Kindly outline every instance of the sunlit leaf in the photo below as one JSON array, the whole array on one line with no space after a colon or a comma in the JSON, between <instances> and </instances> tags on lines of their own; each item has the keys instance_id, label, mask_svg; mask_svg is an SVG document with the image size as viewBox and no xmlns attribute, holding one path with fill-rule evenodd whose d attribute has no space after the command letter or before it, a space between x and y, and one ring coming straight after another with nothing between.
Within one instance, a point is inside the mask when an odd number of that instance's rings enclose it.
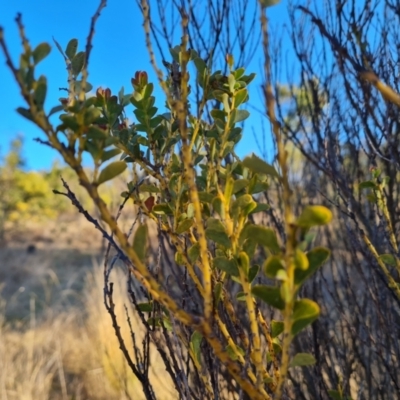
<instances>
[{"instance_id":1,"label":"sunlit leaf","mask_svg":"<svg viewBox=\"0 0 400 400\"><path fill-rule=\"evenodd\" d=\"M294 306L292 318L294 322L292 326L292 334L295 335L305 328L315 320L317 319L320 313L320 309L317 303L309 299L302 299L297 301L296 301Z\"/></svg>"},{"instance_id":2,"label":"sunlit leaf","mask_svg":"<svg viewBox=\"0 0 400 400\"><path fill-rule=\"evenodd\" d=\"M271 337L274 338L278 337L284 330L284 325L283 321L279 321L273 320L271 322Z\"/></svg>"},{"instance_id":3,"label":"sunlit leaf","mask_svg":"<svg viewBox=\"0 0 400 400\"><path fill-rule=\"evenodd\" d=\"M298 285L302 284L305 280L309 278L312 274L316 272L319 267L328 259L330 255L330 251L323 247L316 247L307 253L307 255L309 266L307 270L295 269L295 283Z\"/></svg>"},{"instance_id":4,"label":"sunlit leaf","mask_svg":"<svg viewBox=\"0 0 400 400\"><path fill-rule=\"evenodd\" d=\"M301 227L308 228L318 225L324 225L329 223L332 219L332 212L327 208L323 206L313 205L315 206L309 206L305 207L298 219L297 218L296 224Z\"/></svg>"},{"instance_id":5,"label":"sunlit leaf","mask_svg":"<svg viewBox=\"0 0 400 400\"><path fill-rule=\"evenodd\" d=\"M249 168L252 172L259 173L267 175L274 177L279 177L279 176L277 172L273 166L267 163L256 155L252 154L250 157L246 157L243 161L242 163L244 167Z\"/></svg>"},{"instance_id":6,"label":"sunlit leaf","mask_svg":"<svg viewBox=\"0 0 400 400\"><path fill-rule=\"evenodd\" d=\"M203 338L202 334L195 330L191 336L190 343L190 347L192 351L194 356L198 363L201 363L201 354L200 350L201 344Z\"/></svg>"},{"instance_id":7,"label":"sunlit leaf","mask_svg":"<svg viewBox=\"0 0 400 400\"><path fill-rule=\"evenodd\" d=\"M270 278L275 279L277 274L279 270L284 269L284 266L282 258L278 256L272 255L266 259L266 260L263 266L263 270L266 275Z\"/></svg>"}]
</instances>

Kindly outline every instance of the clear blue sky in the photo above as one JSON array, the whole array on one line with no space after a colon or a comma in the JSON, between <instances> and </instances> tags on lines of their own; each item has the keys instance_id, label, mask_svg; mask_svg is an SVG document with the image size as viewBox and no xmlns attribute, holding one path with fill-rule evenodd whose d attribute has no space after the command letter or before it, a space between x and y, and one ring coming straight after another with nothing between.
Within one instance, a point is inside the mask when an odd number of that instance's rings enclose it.
<instances>
[{"instance_id":1,"label":"clear blue sky","mask_svg":"<svg viewBox=\"0 0 400 400\"><path fill-rule=\"evenodd\" d=\"M46 40L53 48L48 58L40 63L37 73L46 75L48 79L48 95L45 106L47 110L58 104L58 98L65 95L57 89L66 86L66 73L64 61L52 41L53 35L63 48L73 36L80 41L80 50L83 50L89 29L90 19L98 5L99 0L69 0L68 2L59 0L14 0L0 2L0 25L5 29L5 37L14 60L17 63L21 45L16 25L14 21L17 12L21 12L27 35L33 47ZM109 0L98 21L91 54L89 82L96 88L100 86L110 87L114 93L124 86L127 94L132 90L130 80L136 70L151 71L148 54L145 45L141 15L134 0ZM44 138L43 134L31 123L16 113L15 109L24 104L13 78L5 63L4 55L0 51L0 86L2 94L0 98L0 156L4 156L8 151L10 141L19 134L24 135L24 157L27 163L27 169L48 169L54 160L59 158L56 152L34 141L36 137ZM260 115L255 115L246 125L244 137L238 147L239 154L244 155L257 150L252 131L252 126L260 131ZM276 25L287 21L286 0L270 9L271 22ZM263 109L259 93L260 77L252 86L251 103ZM258 72L262 58L262 54L256 54L252 65L248 68L248 72ZM269 132L268 123L264 124Z\"/></svg>"}]
</instances>

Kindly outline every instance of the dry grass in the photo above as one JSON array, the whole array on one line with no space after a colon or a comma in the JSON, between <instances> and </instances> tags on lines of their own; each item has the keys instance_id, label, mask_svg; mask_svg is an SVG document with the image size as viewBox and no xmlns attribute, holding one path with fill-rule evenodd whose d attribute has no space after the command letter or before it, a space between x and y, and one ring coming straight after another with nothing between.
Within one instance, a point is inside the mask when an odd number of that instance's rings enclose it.
<instances>
[{"instance_id":1,"label":"dry grass","mask_svg":"<svg viewBox=\"0 0 400 400\"><path fill-rule=\"evenodd\" d=\"M59 305L48 305L46 309L36 310L36 297L31 295L29 317L7 322L5 318L6 303L3 302L0 312L0 400L58 400L77 399L111 400L140 399L144 398L139 384L125 362L114 334L110 318L103 305L102 268L94 263L94 267L86 272L85 282L81 291L76 293L80 300L79 305L71 306L61 311ZM171 393L172 383L156 353L153 348L151 363L153 367L151 380L159 399L176 399L176 393ZM123 304L130 305L124 295L124 278L122 272L113 270L113 278L117 316L128 348L132 347ZM142 328L132 312L130 316L135 332L137 343L141 344Z\"/></svg>"}]
</instances>

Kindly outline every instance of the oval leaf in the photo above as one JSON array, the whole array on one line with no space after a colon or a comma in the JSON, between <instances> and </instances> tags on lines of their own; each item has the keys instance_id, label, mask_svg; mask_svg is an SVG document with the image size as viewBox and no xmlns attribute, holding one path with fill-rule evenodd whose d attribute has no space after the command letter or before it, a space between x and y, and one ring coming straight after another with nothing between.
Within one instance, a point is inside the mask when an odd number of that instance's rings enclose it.
<instances>
[{"instance_id":1,"label":"oval leaf","mask_svg":"<svg viewBox=\"0 0 400 400\"><path fill-rule=\"evenodd\" d=\"M246 229L246 238L250 238L255 241L259 244L266 247L271 251L275 253L280 252L280 249L275 232L272 229L254 225L250 225L244 229Z\"/></svg>"},{"instance_id":2,"label":"oval leaf","mask_svg":"<svg viewBox=\"0 0 400 400\"><path fill-rule=\"evenodd\" d=\"M79 74L82 70L84 66L85 60L85 52L79 52L79 53L75 55L71 62L72 70L73 74L76 76L80 75Z\"/></svg>"},{"instance_id":3,"label":"oval leaf","mask_svg":"<svg viewBox=\"0 0 400 400\"><path fill-rule=\"evenodd\" d=\"M242 163L244 167L245 167L251 170L252 172L259 173L267 175L274 177L279 177L278 173L277 172L273 166L265 162L265 161L253 154L249 157L245 158Z\"/></svg>"},{"instance_id":4,"label":"oval leaf","mask_svg":"<svg viewBox=\"0 0 400 400\"><path fill-rule=\"evenodd\" d=\"M284 325L283 321L279 321L273 320L271 322L271 337L274 338L278 337L284 330Z\"/></svg>"},{"instance_id":5,"label":"oval leaf","mask_svg":"<svg viewBox=\"0 0 400 400\"><path fill-rule=\"evenodd\" d=\"M98 178L97 183L99 185L105 182L114 178L120 174L125 170L127 166L125 162L123 161L115 161L105 167L101 172Z\"/></svg>"},{"instance_id":6,"label":"oval leaf","mask_svg":"<svg viewBox=\"0 0 400 400\"><path fill-rule=\"evenodd\" d=\"M300 285L314 273L315 273L320 266L328 259L330 255L330 251L326 248L322 247L317 247L307 253L307 257L309 265L308 269L304 270L296 269L295 272L295 284Z\"/></svg>"},{"instance_id":7,"label":"oval leaf","mask_svg":"<svg viewBox=\"0 0 400 400\"><path fill-rule=\"evenodd\" d=\"M202 334L197 331L196 331L191 335L190 344L190 349L192 350L193 354L193 355L198 363L201 363L200 348L203 337Z\"/></svg>"},{"instance_id":8,"label":"oval leaf","mask_svg":"<svg viewBox=\"0 0 400 400\"><path fill-rule=\"evenodd\" d=\"M313 226L320 225L324 225L328 223L332 220L332 213L327 207L321 206L315 205L317 206L307 206L303 211L299 217L296 223L299 227L309 228Z\"/></svg>"},{"instance_id":9,"label":"oval leaf","mask_svg":"<svg viewBox=\"0 0 400 400\"><path fill-rule=\"evenodd\" d=\"M67 45L65 52L66 56L71 60L73 59L76 54L76 53L78 46L78 40L76 39L71 39Z\"/></svg>"},{"instance_id":10,"label":"oval leaf","mask_svg":"<svg viewBox=\"0 0 400 400\"><path fill-rule=\"evenodd\" d=\"M229 260L225 257L215 257L213 261L213 263L214 267L229 274L230 275L235 276L239 276L238 266L236 261L233 259Z\"/></svg>"},{"instance_id":11,"label":"oval leaf","mask_svg":"<svg viewBox=\"0 0 400 400\"><path fill-rule=\"evenodd\" d=\"M285 308L285 304L281 296L279 287L276 287L264 285L255 285L252 289L252 294L273 307L282 310Z\"/></svg>"},{"instance_id":12,"label":"oval leaf","mask_svg":"<svg viewBox=\"0 0 400 400\"><path fill-rule=\"evenodd\" d=\"M311 354L307 353L297 353L293 358L289 366L290 367L298 367L314 365L316 361L315 357Z\"/></svg>"},{"instance_id":13,"label":"oval leaf","mask_svg":"<svg viewBox=\"0 0 400 400\"><path fill-rule=\"evenodd\" d=\"M37 64L46 57L47 57L51 50L51 48L49 44L44 42L44 43L39 44L35 49L32 54L33 58L35 64Z\"/></svg>"},{"instance_id":14,"label":"oval leaf","mask_svg":"<svg viewBox=\"0 0 400 400\"><path fill-rule=\"evenodd\" d=\"M279 271L284 269L284 266L282 258L278 256L270 255L267 259L264 264L263 268L264 274L270 278L275 279Z\"/></svg>"},{"instance_id":15,"label":"oval leaf","mask_svg":"<svg viewBox=\"0 0 400 400\"><path fill-rule=\"evenodd\" d=\"M142 262L145 260L147 248L148 230L147 225L145 224L139 226L135 233L133 241L133 249L138 257Z\"/></svg>"},{"instance_id":16,"label":"oval leaf","mask_svg":"<svg viewBox=\"0 0 400 400\"><path fill-rule=\"evenodd\" d=\"M176 229L176 233L179 234L181 234L189 230L193 224L193 219L186 219L182 221L181 221L178 225Z\"/></svg>"},{"instance_id":17,"label":"oval leaf","mask_svg":"<svg viewBox=\"0 0 400 400\"><path fill-rule=\"evenodd\" d=\"M305 328L310 324L316 319L317 319L320 313L320 309L317 303L309 299L302 299L295 302L293 312L292 318L294 322L292 328L292 334L295 335Z\"/></svg>"}]
</instances>

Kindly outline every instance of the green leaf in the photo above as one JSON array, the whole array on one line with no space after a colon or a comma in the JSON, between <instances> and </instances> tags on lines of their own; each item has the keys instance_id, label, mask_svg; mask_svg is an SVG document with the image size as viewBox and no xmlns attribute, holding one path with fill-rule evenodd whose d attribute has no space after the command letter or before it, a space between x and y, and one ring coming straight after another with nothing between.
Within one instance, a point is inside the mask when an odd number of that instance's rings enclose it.
<instances>
[{"instance_id":1,"label":"green leaf","mask_svg":"<svg viewBox=\"0 0 400 400\"><path fill-rule=\"evenodd\" d=\"M274 177L279 177L278 173L277 172L273 166L265 162L265 161L253 154L249 157L245 158L242 163L244 167L245 167L251 170L252 172L259 173L267 175Z\"/></svg>"},{"instance_id":2,"label":"green leaf","mask_svg":"<svg viewBox=\"0 0 400 400\"><path fill-rule=\"evenodd\" d=\"M168 204L164 203L163 203L155 205L152 209L152 213L153 212L156 214L172 215L173 213L171 209Z\"/></svg>"},{"instance_id":3,"label":"green leaf","mask_svg":"<svg viewBox=\"0 0 400 400\"><path fill-rule=\"evenodd\" d=\"M74 88L76 93L78 93L82 91L82 82L81 80L77 80L76 79ZM85 82L85 93L86 93L90 92L93 88L93 87L89 82Z\"/></svg>"},{"instance_id":4,"label":"green leaf","mask_svg":"<svg viewBox=\"0 0 400 400\"><path fill-rule=\"evenodd\" d=\"M281 0L259 0L261 5L266 8L273 6L279 3L280 3Z\"/></svg>"},{"instance_id":5,"label":"green leaf","mask_svg":"<svg viewBox=\"0 0 400 400\"><path fill-rule=\"evenodd\" d=\"M232 215L237 218L240 215L247 216L250 212L256 208L257 204L253 199L251 195L247 194L243 195L238 198L232 203L231 210Z\"/></svg>"},{"instance_id":6,"label":"green leaf","mask_svg":"<svg viewBox=\"0 0 400 400\"><path fill-rule=\"evenodd\" d=\"M111 180L120 174L125 170L127 166L125 162L123 161L115 161L106 166L100 173L99 178L98 176L97 184L99 185L107 181Z\"/></svg>"},{"instance_id":7,"label":"green leaf","mask_svg":"<svg viewBox=\"0 0 400 400\"><path fill-rule=\"evenodd\" d=\"M23 107L18 107L16 110L18 113L27 119L31 121L34 121L34 119L30 110L29 109L21 108Z\"/></svg>"},{"instance_id":8,"label":"green leaf","mask_svg":"<svg viewBox=\"0 0 400 400\"><path fill-rule=\"evenodd\" d=\"M274 338L278 337L284 330L284 325L283 321L279 321L273 320L271 322L271 337Z\"/></svg>"},{"instance_id":9,"label":"green leaf","mask_svg":"<svg viewBox=\"0 0 400 400\"><path fill-rule=\"evenodd\" d=\"M78 40L76 39L71 39L67 45L65 52L66 56L71 60L73 59L76 54L76 53L78 46Z\"/></svg>"},{"instance_id":10,"label":"green leaf","mask_svg":"<svg viewBox=\"0 0 400 400\"><path fill-rule=\"evenodd\" d=\"M375 183L372 181L364 181L366 182L361 182L359 185L359 189L375 189L377 188Z\"/></svg>"},{"instance_id":11,"label":"green leaf","mask_svg":"<svg viewBox=\"0 0 400 400\"><path fill-rule=\"evenodd\" d=\"M308 263L309 261L309 266L307 270L303 270L297 269L295 271L295 284L300 285L313 274L314 274L319 267L328 259L330 255L330 251L323 247L316 247L307 253Z\"/></svg>"},{"instance_id":12,"label":"green leaf","mask_svg":"<svg viewBox=\"0 0 400 400\"><path fill-rule=\"evenodd\" d=\"M222 292L222 287L223 289L222 282L217 282L214 287L214 296L215 306L218 306L218 304L221 298Z\"/></svg>"},{"instance_id":13,"label":"green leaf","mask_svg":"<svg viewBox=\"0 0 400 400\"><path fill-rule=\"evenodd\" d=\"M225 228L223 224L217 219L213 218L209 218L207 222L207 228L205 232L208 239L212 240L216 243L220 244L225 247L230 248L231 246L231 242L225 231Z\"/></svg>"},{"instance_id":14,"label":"green leaf","mask_svg":"<svg viewBox=\"0 0 400 400\"><path fill-rule=\"evenodd\" d=\"M235 180L233 184L233 194L235 194L240 191L249 186L249 180L247 179L237 179L239 180Z\"/></svg>"},{"instance_id":15,"label":"green leaf","mask_svg":"<svg viewBox=\"0 0 400 400\"><path fill-rule=\"evenodd\" d=\"M189 230L192 226L194 222L193 219L185 219L179 223L176 229L176 233L179 234L181 234Z\"/></svg>"},{"instance_id":16,"label":"green leaf","mask_svg":"<svg viewBox=\"0 0 400 400\"><path fill-rule=\"evenodd\" d=\"M315 357L311 354L307 353L297 353L293 358L291 362L290 363L289 368L296 367L308 366L313 365L317 362L316 361Z\"/></svg>"},{"instance_id":17,"label":"green leaf","mask_svg":"<svg viewBox=\"0 0 400 400\"><path fill-rule=\"evenodd\" d=\"M244 229L246 229L245 233L247 238L251 238L255 241L261 245L266 247L274 253L280 252L280 247L277 240L275 232L271 229L260 226L258 226L251 224Z\"/></svg>"},{"instance_id":18,"label":"green leaf","mask_svg":"<svg viewBox=\"0 0 400 400\"><path fill-rule=\"evenodd\" d=\"M109 150L105 151L104 151L101 157L101 161L103 162L107 161L117 155L121 153L121 150L116 148L112 149Z\"/></svg>"},{"instance_id":19,"label":"green leaf","mask_svg":"<svg viewBox=\"0 0 400 400\"><path fill-rule=\"evenodd\" d=\"M309 206L305 207L303 211L297 220L296 224L301 227L308 228L318 225L324 225L329 223L332 219L332 213L327 207L321 206L316 205L314 206Z\"/></svg>"},{"instance_id":20,"label":"green leaf","mask_svg":"<svg viewBox=\"0 0 400 400\"><path fill-rule=\"evenodd\" d=\"M330 399L337 400L346 400L338 390L328 390L328 395L332 398ZM348 399L351 400L351 399L352 398Z\"/></svg>"},{"instance_id":21,"label":"green leaf","mask_svg":"<svg viewBox=\"0 0 400 400\"><path fill-rule=\"evenodd\" d=\"M139 310L143 312L151 312L153 309L153 303L151 302L146 302L144 303L140 303L137 305Z\"/></svg>"},{"instance_id":22,"label":"green leaf","mask_svg":"<svg viewBox=\"0 0 400 400\"><path fill-rule=\"evenodd\" d=\"M271 255L266 260L263 266L263 270L266 276L270 278L275 279L278 272L280 270L284 269L283 259L279 256Z\"/></svg>"},{"instance_id":23,"label":"green leaf","mask_svg":"<svg viewBox=\"0 0 400 400\"><path fill-rule=\"evenodd\" d=\"M397 265L397 261L395 257L391 254L383 254L378 257L384 262L384 263L395 267Z\"/></svg>"},{"instance_id":24,"label":"green leaf","mask_svg":"<svg viewBox=\"0 0 400 400\"><path fill-rule=\"evenodd\" d=\"M65 55L63 50L59 43L56 41L54 37L53 36L53 40L56 45L57 48L64 58L65 58Z\"/></svg>"},{"instance_id":25,"label":"green leaf","mask_svg":"<svg viewBox=\"0 0 400 400\"><path fill-rule=\"evenodd\" d=\"M143 263L146 257L148 238L148 229L147 224L144 224L139 226L135 233L133 241L133 249L140 260Z\"/></svg>"},{"instance_id":26,"label":"green leaf","mask_svg":"<svg viewBox=\"0 0 400 400\"><path fill-rule=\"evenodd\" d=\"M249 111L245 110L235 110L236 112L235 117L233 121L235 123L240 122L248 118L250 114Z\"/></svg>"},{"instance_id":27,"label":"green leaf","mask_svg":"<svg viewBox=\"0 0 400 400\"><path fill-rule=\"evenodd\" d=\"M299 249L297 248L295 251L294 263L296 268L304 271L308 269L309 265L309 262L307 257L305 253Z\"/></svg>"},{"instance_id":28,"label":"green leaf","mask_svg":"<svg viewBox=\"0 0 400 400\"><path fill-rule=\"evenodd\" d=\"M188 253L189 260L193 263L195 263L199 257L200 253L200 247L199 243L195 243L194 245L189 248Z\"/></svg>"},{"instance_id":29,"label":"green leaf","mask_svg":"<svg viewBox=\"0 0 400 400\"><path fill-rule=\"evenodd\" d=\"M248 277L249 283L252 283L255 278L257 275L260 269L260 266L256 264L252 266L251 266L249 270Z\"/></svg>"},{"instance_id":30,"label":"green leaf","mask_svg":"<svg viewBox=\"0 0 400 400\"><path fill-rule=\"evenodd\" d=\"M254 214L259 212L266 211L270 209L270 206L267 204L261 203L257 203L257 206L252 210L250 214Z\"/></svg>"},{"instance_id":31,"label":"green leaf","mask_svg":"<svg viewBox=\"0 0 400 400\"><path fill-rule=\"evenodd\" d=\"M190 347L193 352L193 354L198 363L201 363L201 354L200 350L201 344L203 338L202 334L195 330L191 336L190 343Z\"/></svg>"},{"instance_id":32,"label":"green leaf","mask_svg":"<svg viewBox=\"0 0 400 400\"><path fill-rule=\"evenodd\" d=\"M239 272L238 267L236 260L232 259L229 260L225 257L215 257L213 261L213 263L214 267L229 274L230 275L235 276L239 276Z\"/></svg>"},{"instance_id":33,"label":"green leaf","mask_svg":"<svg viewBox=\"0 0 400 400\"><path fill-rule=\"evenodd\" d=\"M252 294L257 297L271 306L280 310L282 310L285 308L285 304L281 296L279 287L276 287L264 285L255 285L252 289Z\"/></svg>"},{"instance_id":34,"label":"green leaf","mask_svg":"<svg viewBox=\"0 0 400 400\"><path fill-rule=\"evenodd\" d=\"M86 135L88 139L94 139L103 140L107 138L107 132L104 130L96 126L93 125L88 128Z\"/></svg>"},{"instance_id":35,"label":"green leaf","mask_svg":"<svg viewBox=\"0 0 400 400\"><path fill-rule=\"evenodd\" d=\"M47 57L51 50L51 48L49 44L44 42L44 43L39 44L35 49L32 54L33 58L35 64L37 64L42 60Z\"/></svg>"},{"instance_id":36,"label":"green leaf","mask_svg":"<svg viewBox=\"0 0 400 400\"><path fill-rule=\"evenodd\" d=\"M81 72L83 68L85 63L85 59L86 55L85 52L79 52L79 53L75 55L71 62L72 71L75 76L78 76L80 72Z\"/></svg>"},{"instance_id":37,"label":"green leaf","mask_svg":"<svg viewBox=\"0 0 400 400\"><path fill-rule=\"evenodd\" d=\"M52 107L48 115L49 118L50 116L63 110L65 108L61 105L56 106Z\"/></svg>"},{"instance_id":38,"label":"green leaf","mask_svg":"<svg viewBox=\"0 0 400 400\"><path fill-rule=\"evenodd\" d=\"M240 88L234 95L234 107L237 108L246 100L248 96L248 92L246 88Z\"/></svg>"},{"instance_id":39,"label":"green leaf","mask_svg":"<svg viewBox=\"0 0 400 400\"><path fill-rule=\"evenodd\" d=\"M295 302L293 312L292 318L294 322L292 328L292 334L295 335L305 328L315 320L317 319L320 313L320 309L317 303L309 299L302 299Z\"/></svg>"}]
</instances>

